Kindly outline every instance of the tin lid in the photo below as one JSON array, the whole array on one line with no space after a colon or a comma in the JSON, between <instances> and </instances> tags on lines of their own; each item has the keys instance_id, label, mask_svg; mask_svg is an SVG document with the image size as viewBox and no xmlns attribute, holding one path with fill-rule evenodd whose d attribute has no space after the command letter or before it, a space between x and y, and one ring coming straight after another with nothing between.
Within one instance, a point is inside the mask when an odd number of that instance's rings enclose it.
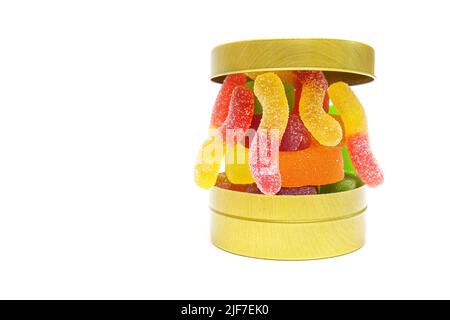
<instances>
[{"instance_id":1,"label":"tin lid","mask_svg":"<svg viewBox=\"0 0 450 320\"><path fill-rule=\"evenodd\" d=\"M354 41L333 39L268 39L266 40L254 40L235 42L221 45L214 48L212 52L211 69L211 80L215 82L222 82L226 75L241 72L256 72L298 70L319 70L323 71L329 83L343 81L351 85L367 83L375 79L374 70L374 51L372 47L363 43Z\"/></svg>"}]
</instances>

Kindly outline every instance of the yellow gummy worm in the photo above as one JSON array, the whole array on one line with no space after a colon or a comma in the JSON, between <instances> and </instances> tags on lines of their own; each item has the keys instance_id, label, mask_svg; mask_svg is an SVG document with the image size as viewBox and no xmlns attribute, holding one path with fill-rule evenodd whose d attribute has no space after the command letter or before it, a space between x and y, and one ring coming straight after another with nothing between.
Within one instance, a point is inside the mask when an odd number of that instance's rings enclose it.
<instances>
[{"instance_id":1,"label":"yellow gummy worm","mask_svg":"<svg viewBox=\"0 0 450 320\"><path fill-rule=\"evenodd\" d=\"M333 102L333 104L341 116L344 123L346 136L351 136L357 133L368 132L366 116L362 105L350 87L345 82L338 82L331 85L328 90L330 98Z\"/></svg>"},{"instance_id":2,"label":"yellow gummy worm","mask_svg":"<svg viewBox=\"0 0 450 320\"><path fill-rule=\"evenodd\" d=\"M226 160L225 164L226 175L229 181L234 184L250 184L255 183L251 173L248 160L248 156L249 150L245 146L240 143L238 143L233 146L233 148L227 147L226 154Z\"/></svg>"},{"instance_id":3,"label":"yellow gummy worm","mask_svg":"<svg viewBox=\"0 0 450 320\"><path fill-rule=\"evenodd\" d=\"M216 181L220 168L223 156L225 146L222 140L220 135L214 134L203 143L198 153L194 174L195 181L198 186L205 189L210 189L215 185Z\"/></svg>"},{"instance_id":4,"label":"yellow gummy worm","mask_svg":"<svg viewBox=\"0 0 450 320\"><path fill-rule=\"evenodd\" d=\"M254 93L262 105L263 111L262 119L258 130L264 129L274 134L278 135L278 140L281 141L286 128L289 115L288 101L286 97L283 84L280 78L275 73L269 72L271 73L265 73L256 77L254 87Z\"/></svg>"},{"instance_id":5,"label":"yellow gummy worm","mask_svg":"<svg viewBox=\"0 0 450 320\"><path fill-rule=\"evenodd\" d=\"M337 121L323 110L323 102L327 87L327 83L322 72L318 71L303 71L304 79L302 83L302 91L299 106L299 114L305 126L315 139L321 144L325 146L335 146L339 144L343 137L342 129L338 121Z\"/></svg>"}]
</instances>

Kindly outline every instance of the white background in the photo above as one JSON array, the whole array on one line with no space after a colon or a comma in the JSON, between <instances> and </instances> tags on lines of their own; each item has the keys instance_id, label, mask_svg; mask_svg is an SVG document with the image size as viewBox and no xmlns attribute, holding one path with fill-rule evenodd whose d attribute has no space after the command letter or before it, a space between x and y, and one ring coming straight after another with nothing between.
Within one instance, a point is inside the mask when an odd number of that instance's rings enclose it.
<instances>
[{"instance_id":1,"label":"white background","mask_svg":"<svg viewBox=\"0 0 450 320\"><path fill-rule=\"evenodd\" d=\"M450 131L448 96L450 18L446 1L271 1L1 1L0 6L0 298L416 298L450 298L450 212L448 202L450 181L448 152ZM210 111L219 87L208 80L211 50L215 45L236 40L275 37L332 37L363 41L375 47L377 81L354 89L367 109L373 149L385 171L385 185L369 191L367 247L354 254L330 260L303 262L277 262L238 257L215 249L209 241L208 192L198 189L193 182L193 166L197 149L207 133Z\"/></svg>"}]
</instances>

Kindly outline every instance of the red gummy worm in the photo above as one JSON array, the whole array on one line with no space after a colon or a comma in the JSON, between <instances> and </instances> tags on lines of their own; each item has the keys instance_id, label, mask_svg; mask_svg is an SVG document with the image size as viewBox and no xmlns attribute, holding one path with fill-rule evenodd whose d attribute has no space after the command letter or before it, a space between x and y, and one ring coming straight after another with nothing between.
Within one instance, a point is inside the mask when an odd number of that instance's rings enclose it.
<instances>
[{"instance_id":1,"label":"red gummy worm","mask_svg":"<svg viewBox=\"0 0 450 320\"><path fill-rule=\"evenodd\" d=\"M220 127L227 117L229 109L232 93L235 87L246 83L247 77L243 74L231 74L226 77L219 92L214 105L211 117L210 127L216 128Z\"/></svg>"},{"instance_id":2,"label":"red gummy worm","mask_svg":"<svg viewBox=\"0 0 450 320\"><path fill-rule=\"evenodd\" d=\"M226 119L218 129L218 132L222 135L222 139L228 144L234 144L241 140L245 135L251 124L254 111L254 98L252 90L248 88L240 85L235 87L232 93L228 114Z\"/></svg>"}]
</instances>

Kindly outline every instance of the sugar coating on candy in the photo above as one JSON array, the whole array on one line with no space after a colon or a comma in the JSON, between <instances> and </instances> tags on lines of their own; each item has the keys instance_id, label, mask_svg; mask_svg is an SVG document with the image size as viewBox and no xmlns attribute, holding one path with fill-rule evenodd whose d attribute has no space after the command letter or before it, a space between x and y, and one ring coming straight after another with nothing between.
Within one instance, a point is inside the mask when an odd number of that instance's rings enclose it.
<instances>
[{"instance_id":1,"label":"sugar coating on candy","mask_svg":"<svg viewBox=\"0 0 450 320\"><path fill-rule=\"evenodd\" d=\"M351 160L354 167L359 176L364 183L371 187L375 187L383 183L384 179L383 173L371 151L368 134L365 132L348 137L347 142L348 149Z\"/></svg>"},{"instance_id":2,"label":"sugar coating on candy","mask_svg":"<svg viewBox=\"0 0 450 320\"><path fill-rule=\"evenodd\" d=\"M288 121L289 113L288 103L285 92L284 87L282 82L276 74L270 72L258 76L255 81L254 92L259 101L260 101L263 108L263 115L259 129L265 129L274 132L275 130L280 140L281 140Z\"/></svg>"},{"instance_id":3,"label":"sugar coating on candy","mask_svg":"<svg viewBox=\"0 0 450 320\"><path fill-rule=\"evenodd\" d=\"M343 179L344 175L342 155L339 147L326 147L312 142L309 148L299 151L279 152L279 163L282 180L282 187L288 187L313 186L335 183Z\"/></svg>"},{"instance_id":4,"label":"sugar coating on candy","mask_svg":"<svg viewBox=\"0 0 450 320\"><path fill-rule=\"evenodd\" d=\"M313 195L317 194L317 190L316 187L312 186L306 186L302 187L297 187L285 188L281 188L277 195Z\"/></svg>"},{"instance_id":5,"label":"sugar coating on candy","mask_svg":"<svg viewBox=\"0 0 450 320\"><path fill-rule=\"evenodd\" d=\"M351 163L361 179L369 186L374 187L383 183L384 178L383 173L376 160L370 148L367 124L367 119L362 105L350 87L345 82L337 82L330 86L329 91L330 96L336 109L339 113L343 120L345 128L345 133L347 137L347 147ZM351 171L351 167L348 163L347 170Z\"/></svg>"},{"instance_id":6,"label":"sugar coating on candy","mask_svg":"<svg viewBox=\"0 0 450 320\"><path fill-rule=\"evenodd\" d=\"M325 146L336 146L341 142L343 134L340 124L332 117L323 110L323 103L328 85L324 75L321 71L299 71L297 74L302 85L302 91L299 104L299 113L302 120L307 129L318 142Z\"/></svg>"},{"instance_id":7,"label":"sugar coating on candy","mask_svg":"<svg viewBox=\"0 0 450 320\"><path fill-rule=\"evenodd\" d=\"M205 189L209 189L215 185L216 181L220 168L224 152L224 145L222 140L216 136L212 136L203 143L198 153L195 167L194 176L195 181L198 186Z\"/></svg>"},{"instance_id":8,"label":"sugar coating on candy","mask_svg":"<svg viewBox=\"0 0 450 320\"><path fill-rule=\"evenodd\" d=\"M280 151L295 151L305 149L309 147L311 143L311 136L309 132L304 125L299 116L295 114L291 114L289 117L286 129L281 142L280 147Z\"/></svg>"},{"instance_id":9,"label":"sugar coating on candy","mask_svg":"<svg viewBox=\"0 0 450 320\"><path fill-rule=\"evenodd\" d=\"M301 96L302 88L302 84L299 78L297 76L296 79L293 83L293 84L295 91L294 106L297 106L293 109L292 113L298 114L298 108ZM325 112L329 114L330 106L330 101L328 93L326 91L322 106Z\"/></svg>"},{"instance_id":10,"label":"sugar coating on candy","mask_svg":"<svg viewBox=\"0 0 450 320\"><path fill-rule=\"evenodd\" d=\"M286 97L288 101L289 111L289 113L292 113L294 109L295 103L295 89L293 85L289 83L283 82L283 84L285 91ZM262 106L257 97L255 95L254 97L254 114L257 115L261 115L263 112ZM252 90L254 90L254 81L249 81L244 85Z\"/></svg>"},{"instance_id":11,"label":"sugar coating on candy","mask_svg":"<svg viewBox=\"0 0 450 320\"><path fill-rule=\"evenodd\" d=\"M220 127L227 117L231 99L232 93L235 87L240 85L244 85L247 79L245 74L233 74L227 76L224 81L216 99L211 116L210 127L215 128Z\"/></svg>"},{"instance_id":12,"label":"sugar coating on candy","mask_svg":"<svg viewBox=\"0 0 450 320\"><path fill-rule=\"evenodd\" d=\"M265 194L275 195L281 189L281 176L279 168L278 156L279 152L279 140L278 135L274 135L264 129L258 129L258 130L251 144L249 152L249 158L248 160L251 173L259 189Z\"/></svg>"},{"instance_id":13,"label":"sugar coating on candy","mask_svg":"<svg viewBox=\"0 0 450 320\"><path fill-rule=\"evenodd\" d=\"M253 115L254 101L253 92L249 88L239 85L234 88L232 94L228 114L226 119L218 129L218 133L222 135L222 139L228 144L234 144L241 140L251 125Z\"/></svg>"},{"instance_id":14,"label":"sugar coating on candy","mask_svg":"<svg viewBox=\"0 0 450 320\"><path fill-rule=\"evenodd\" d=\"M222 142L226 141L230 145L234 145L243 138L251 123L253 111L253 94L251 90L241 85L236 85L233 90L231 97L229 110L226 118L218 129L214 130L213 136L204 143L199 151L198 160L195 169L195 182L201 187L207 189L211 188L215 184L222 160L224 146ZM227 84L234 78L226 78Z\"/></svg>"},{"instance_id":15,"label":"sugar coating on candy","mask_svg":"<svg viewBox=\"0 0 450 320\"><path fill-rule=\"evenodd\" d=\"M252 119L251 124L249 129L246 133L244 137L241 141L241 144L245 145L246 148L250 148L250 145L259 126L262 118L262 115L254 115Z\"/></svg>"},{"instance_id":16,"label":"sugar coating on candy","mask_svg":"<svg viewBox=\"0 0 450 320\"><path fill-rule=\"evenodd\" d=\"M289 108L283 84L279 77L273 73L266 73L256 77L254 88L254 92L263 107L263 116L255 137L250 145L249 156L249 164L252 175L259 189L265 194L275 194L281 189L281 177L278 160L279 146L287 124L289 115Z\"/></svg>"},{"instance_id":17,"label":"sugar coating on candy","mask_svg":"<svg viewBox=\"0 0 450 320\"><path fill-rule=\"evenodd\" d=\"M343 120L347 137L361 132L367 132L367 121L363 106L362 105L359 100L349 86L343 82L338 82L331 85L328 90L331 99L335 108L339 113Z\"/></svg>"}]
</instances>

